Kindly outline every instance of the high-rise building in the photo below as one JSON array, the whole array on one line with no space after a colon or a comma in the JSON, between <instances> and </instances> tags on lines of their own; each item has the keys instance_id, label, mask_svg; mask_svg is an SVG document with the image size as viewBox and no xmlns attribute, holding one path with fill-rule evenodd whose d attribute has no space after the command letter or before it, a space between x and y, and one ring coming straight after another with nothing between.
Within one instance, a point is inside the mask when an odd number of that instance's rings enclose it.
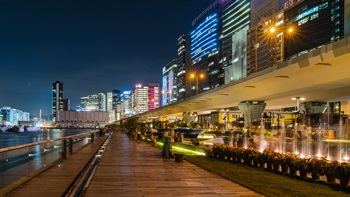
<instances>
[{"instance_id":1,"label":"high-rise building","mask_svg":"<svg viewBox=\"0 0 350 197\"><path fill-rule=\"evenodd\" d=\"M177 65L176 73L177 81L176 79L177 93L177 99L178 101L182 100L186 98L190 95L190 88L188 83L188 79L187 72L191 66L190 47L190 39L188 34L186 34L179 37L178 40L177 44L178 48Z\"/></svg>"},{"instance_id":2,"label":"high-rise building","mask_svg":"<svg viewBox=\"0 0 350 197\"><path fill-rule=\"evenodd\" d=\"M107 95L106 99L107 101L107 112L109 112L109 121L110 123L115 121L115 113L112 107L112 103L113 99L112 97L113 93L112 92L108 92Z\"/></svg>"},{"instance_id":3,"label":"high-rise building","mask_svg":"<svg viewBox=\"0 0 350 197\"><path fill-rule=\"evenodd\" d=\"M133 89L132 96L132 113L133 115L142 113L148 111L148 88L145 88L141 85L143 84L136 84L135 88Z\"/></svg>"},{"instance_id":4,"label":"high-rise building","mask_svg":"<svg viewBox=\"0 0 350 197\"><path fill-rule=\"evenodd\" d=\"M20 110L9 107L4 107L0 108L0 115L1 119L0 120L1 125L9 125L13 126L14 125L18 125L19 121L29 121L30 119L30 115L28 112L24 112Z\"/></svg>"},{"instance_id":5,"label":"high-rise building","mask_svg":"<svg viewBox=\"0 0 350 197\"><path fill-rule=\"evenodd\" d=\"M129 91L124 91L121 95L121 116L122 120L124 118L130 117L132 114L131 110L132 108L131 109L132 104L131 99L131 93L133 92Z\"/></svg>"},{"instance_id":6,"label":"high-rise building","mask_svg":"<svg viewBox=\"0 0 350 197\"><path fill-rule=\"evenodd\" d=\"M103 93L97 93L99 94L90 95L82 97L81 98L81 102L80 102L82 110L83 111L106 111L106 95Z\"/></svg>"},{"instance_id":7,"label":"high-rise building","mask_svg":"<svg viewBox=\"0 0 350 197\"><path fill-rule=\"evenodd\" d=\"M143 84L137 84L133 90L132 93L130 101L131 101L131 115L134 115L142 113L158 108L160 104L159 100L160 98L160 85L157 83L149 83L144 86L141 85Z\"/></svg>"},{"instance_id":8,"label":"high-rise building","mask_svg":"<svg viewBox=\"0 0 350 197\"><path fill-rule=\"evenodd\" d=\"M194 78L192 81L192 90L191 95L216 87L222 84L223 76L223 72L220 68L219 61L219 40L220 26L219 21L221 12L219 10L219 4L216 2L214 2L197 17L192 23L192 30L190 34L191 44L191 55L192 65L189 69L189 74L194 73ZM205 77L200 79L197 77L201 74L205 74Z\"/></svg>"},{"instance_id":9,"label":"high-rise building","mask_svg":"<svg viewBox=\"0 0 350 197\"><path fill-rule=\"evenodd\" d=\"M278 62L282 61L282 57L283 49L281 49L279 43L281 42L282 34L269 35L269 28L280 28L284 26L283 18L283 10L279 0L267 0L262 3L259 7L255 8L252 12L252 20L254 22L251 27L247 32L247 67L246 71L248 76L254 73L275 65L277 61Z\"/></svg>"},{"instance_id":10,"label":"high-rise building","mask_svg":"<svg viewBox=\"0 0 350 197\"><path fill-rule=\"evenodd\" d=\"M70 100L66 98L64 99L62 99L63 107L63 111L69 111L70 109Z\"/></svg>"},{"instance_id":11,"label":"high-rise building","mask_svg":"<svg viewBox=\"0 0 350 197\"><path fill-rule=\"evenodd\" d=\"M289 58L296 55L304 54L311 50L322 46L330 42L340 39L345 35L349 34L350 30L349 26L350 20L349 11L350 13L350 0L315 0L311 1L303 0L298 1L287 1L284 5L285 12L284 15L286 27L295 26L296 35L293 36L293 39L284 38L284 57Z\"/></svg>"},{"instance_id":12,"label":"high-rise building","mask_svg":"<svg viewBox=\"0 0 350 197\"><path fill-rule=\"evenodd\" d=\"M120 90L115 89L113 90L112 91L112 109L115 113L115 120L120 120L121 116L121 95Z\"/></svg>"},{"instance_id":13,"label":"high-rise building","mask_svg":"<svg viewBox=\"0 0 350 197\"><path fill-rule=\"evenodd\" d=\"M220 62L225 71L224 76L224 83L226 84L234 80L237 80L241 78L246 76L246 45L247 41L246 33L249 28L250 24L250 20L251 8L250 0L243 0L239 1L235 0L227 0L223 5L222 16L221 21L222 19L221 50L221 58Z\"/></svg>"},{"instance_id":14,"label":"high-rise building","mask_svg":"<svg viewBox=\"0 0 350 197\"><path fill-rule=\"evenodd\" d=\"M145 85L145 88L148 88L148 111L151 110L153 110L160 107L160 85L157 83L149 83Z\"/></svg>"},{"instance_id":15,"label":"high-rise building","mask_svg":"<svg viewBox=\"0 0 350 197\"><path fill-rule=\"evenodd\" d=\"M58 118L58 111L63 111L64 106L63 99L63 82L57 81L55 81L52 85L52 109L53 121L59 121Z\"/></svg>"},{"instance_id":16,"label":"high-rise building","mask_svg":"<svg viewBox=\"0 0 350 197\"><path fill-rule=\"evenodd\" d=\"M177 77L176 73L177 67L177 61L174 59L168 63L164 68L163 66L162 79L162 106L169 105L167 104L173 103L177 101L177 87L176 83Z\"/></svg>"},{"instance_id":17,"label":"high-rise building","mask_svg":"<svg viewBox=\"0 0 350 197\"><path fill-rule=\"evenodd\" d=\"M256 7L254 9L251 5L251 27L258 25L259 22L260 24L261 19L265 18L270 18L278 12L283 8L281 2L281 0L264 0L263 2Z\"/></svg>"}]
</instances>

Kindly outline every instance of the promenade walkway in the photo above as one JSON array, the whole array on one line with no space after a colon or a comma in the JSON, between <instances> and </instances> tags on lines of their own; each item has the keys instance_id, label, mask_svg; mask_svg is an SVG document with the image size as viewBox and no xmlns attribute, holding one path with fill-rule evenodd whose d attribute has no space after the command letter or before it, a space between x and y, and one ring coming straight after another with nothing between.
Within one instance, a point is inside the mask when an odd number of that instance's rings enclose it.
<instances>
[{"instance_id":1,"label":"promenade walkway","mask_svg":"<svg viewBox=\"0 0 350 197\"><path fill-rule=\"evenodd\" d=\"M151 197L164 196L169 197L173 196L190 197L198 196L205 197L228 196L232 197L235 196L259 196L261 195L244 187L194 165L186 161L182 162L176 162L172 159L161 158L161 149L152 146L148 143L144 142L131 141L124 133L119 132L115 132L105 150L104 154L85 194L86 197L94 197L98 196L105 197Z\"/></svg>"}]
</instances>

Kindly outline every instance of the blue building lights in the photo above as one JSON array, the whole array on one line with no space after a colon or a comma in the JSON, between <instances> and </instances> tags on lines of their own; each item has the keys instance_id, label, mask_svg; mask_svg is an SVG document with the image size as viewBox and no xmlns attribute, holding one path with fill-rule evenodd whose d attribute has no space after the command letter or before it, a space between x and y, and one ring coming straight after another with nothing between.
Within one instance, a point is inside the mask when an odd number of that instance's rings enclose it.
<instances>
[{"instance_id":1,"label":"blue building lights","mask_svg":"<svg viewBox=\"0 0 350 197\"><path fill-rule=\"evenodd\" d=\"M211 53L218 50L218 15L217 13L213 13L205 18L205 20L198 25L191 33L190 35L191 39L191 56L192 62L196 62L197 61L202 57Z\"/></svg>"}]
</instances>

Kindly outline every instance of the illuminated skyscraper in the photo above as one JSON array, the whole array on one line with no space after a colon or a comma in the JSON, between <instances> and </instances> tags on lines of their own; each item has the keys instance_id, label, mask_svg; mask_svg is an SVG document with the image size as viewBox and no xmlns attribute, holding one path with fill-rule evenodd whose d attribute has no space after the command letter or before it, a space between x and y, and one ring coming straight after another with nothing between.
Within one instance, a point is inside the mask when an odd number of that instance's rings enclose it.
<instances>
[{"instance_id":1,"label":"illuminated skyscraper","mask_svg":"<svg viewBox=\"0 0 350 197\"><path fill-rule=\"evenodd\" d=\"M178 49L177 64L177 68L175 73L177 78L176 80L177 90L177 99L178 101L182 100L186 98L190 95L189 93L190 89L187 78L187 72L191 66L190 47L190 39L188 34L184 35L183 35L178 38L178 45L177 43Z\"/></svg>"},{"instance_id":2,"label":"illuminated skyscraper","mask_svg":"<svg viewBox=\"0 0 350 197\"><path fill-rule=\"evenodd\" d=\"M224 2L224 7L222 13L222 33L221 35L222 45L221 47L222 55L221 59L222 65L225 71L225 83L228 83L246 76L246 48L247 38L246 33L249 27L250 23L250 18L251 10L250 0L228 0Z\"/></svg>"},{"instance_id":3,"label":"illuminated skyscraper","mask_svg":"<svg viewBox=\"0 0 350 197\"><path fill-rule=\"evenodd\" d=\"M148 111L151 110L153 110L160 107L160 85L157 83L149 83L145 85L145 88L148 88Z\"/></svg>"},{"instance_id":4,"label":"illuminated skyscraper","mask_svg":"<svg viewBox=\"0 0 350 197\"><path fill-rule=\"evenodd\" d=\"M215 2L201 13L192 23L192 30L190 34L191 44L191 55L192 65L189 69L189 74L194 72L198 77L199 73L204 73L205 77L200 80L198 80L198 84L196 84L196 80L193 80L192 91L192 95L197 92L201 92L218 86L222 83L223 77L223 73L221 68L220 70L219 59L219 42L220 26L219 22L220 16L219 6L217 2Z\"/></svg>"},{"instance_id":5,"label":"illuminated skyscraper","mask_svg":"<svg viewBox=\"0 0 350 197\"><path fill-rule=\"evenodd\" d=\"M285 23L287 27L293 25L296 29L296 35L291 39L284 39L285 52L284 57L288 58L292 56L304 54L313 49L318 48L330 42L337 40L350 33L350 0L315 0L311 1L303 0L297 1L288 1L284 4L285 12L284 16L285 18Z\"/></svg>"},{"instance_id":6,"label":"illuminated skyscraper","mask_svg":"<svg viewBox=\"0 0 350 197\"><path fill-rule=\"evenodd\" d=\"M269 34L269 28L272 27L272 23L278 25L275 27L283 27L284 25L283 19L284 19L282 7L279 0L266 0L258 7L252 10L252 21L254 21L250 29L248 30L247 35L247 76L265 69L272 66L281 61L281 54L283 51L278 44L281 40L281 34L274 36Z\"/></svg>"},{"instance_id":7,"label":"illuminated skyscraper","mask_svg":"<svg viewBox=\"0 0 350 197\"><path fill-rule=\"evenodd\" d=\"M64 106L63 99L63 82L57 81L55 81L52 85L52 109L53 121L59 121L58 118L58 111L63 111Z\"/></svg>"},{"instance_id":8,"label":"illuminated skyscraper","mask_svg":"<svg viewBox=\"0 0 350 197\"><path fill-rule=\"evenodd\" d=\"M158 108L159 108L160 101L159 103L160 96L159 98L160 92L160 87L158 83L149 83L144 86L141 85L143 84L137 84L133 90L132 92L131 99L131 115L134 115L142 113Z\"/></svg>"},{"instance_id":9,"label":"illuminated skyscraper","mask_svg":"<svg viewBox=\"0 0 350 197\"><path fill-rule=\"evenodd\" d=\"M112 92L108 92L107 95L106 99L107 101L107 112L109 112L109 121L110 123L114 121L115 119L115 113L112 107L112 103L113 99L112 97L113 93Z\"/></svg>"},{"instance_id":10,"label":"illuminated skyscraper","mask_svg":"<svg viewBox=\"0 0 350 197\"><path fill-rule=\"evenodd\" d=\"M112 91L112 110L114 111L115 115L115 120L120 120L121 116L121 95L120 90L115 89L113 90Z\"/></svg>"},{"instance_id":11,"label":"illuminated skyscraper","mask_svg":"<svg viewBox=\"0 0 350 197\"><path fill-rule=\"evenodd\" d=\"M121 116L122 120L124 118L130 117L132 114L132 109L131 111L132 107L131 94L132 92L130 91L124 91L121 95Z\"/></svg>"},{"instance_id":12,"label":"illuminated skyscraper","mask_svg":"<svg viewBox=\"0 0 350 197\"><path fill-rule=\"evenodd\" d=\"M80 110L85 111L106 111L106 95L103 93L97 93L99 94L90 95L82 97L81 98L81 102L80 102L82 109Z\"/></svg>"},{"instance_id":13,"label":"illuminated skyscraper","mask_svg":"<svg viewBox=\"0 0 350 197\"><path fill-rule=\"evenodd\" d=\"M171 61L164 67L163 66L162 79L162 106L169 105L167 104L173 103L177 101L177 87L176 83L177 77L176 73L177 67L177 62L175 59Z\"/></svg>"},{"instance_id":14,"label":"illuminated skyscraper","mask_svg":"<svg viewBox=\"0 0 350 197\"><path fill-rule=\"evenodd\" d=\"M28 121L30 120L30 116L28 112L24 112L20 110L9 107L3 107L1 108L0 109L0 120L2 125L9 125L13 126L14 125L18 125L18 122L21 121Z\"/></svg>"},{"instance_id":15,"label":"illuminated skyscraper","mask_svg":"<svg viewBox=\"0 0 350 197\"><path fill-rule=\"evenodd\" d=\"M149 111L148 110L148 88L144 88L142 85L143 84L137 84L133 90L132 95L132 114L134 115Z\"/></svg>"}]
</instances>

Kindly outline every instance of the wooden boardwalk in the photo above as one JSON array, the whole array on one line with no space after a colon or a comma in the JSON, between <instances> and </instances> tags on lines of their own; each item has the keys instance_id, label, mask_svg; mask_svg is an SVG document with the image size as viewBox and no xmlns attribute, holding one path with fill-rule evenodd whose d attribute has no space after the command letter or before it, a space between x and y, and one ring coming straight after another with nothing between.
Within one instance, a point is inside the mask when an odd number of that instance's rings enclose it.
<instances>
[{"instance_id":1,"label":"wooden boardwalk","mask_svg":"<svg viewBox=\"0 0 350 197\"><path fill-rule=\"evenodd\" d=\"M106 137L96 139L93 143L87 145L73 154L72 156L68 156L68 158L57 163L53 166L42 173L36 176L15 189L4 195L10 197L60 197L65 191L92 157L104 142L106 139Z\"/></svg>"},{"instance_id":2,"label":"wooden boardwalk","mask_svg":"<svg viewBox=\"0 0 350 197\"><path fill-rule=\"evenodd\" d=\"M166 159L161 157L161 150L145 142L139 143L131 140L123 133L115 132L105 150L100 163L85 194L88 197L94 197L98 196L105 197L152 197L163 196L190 197L199 196L204 197L231 196L262 196L244 187L194 165L186 161L182 162L175 162L174 159Z\"/></svg>"}]
</instances>

